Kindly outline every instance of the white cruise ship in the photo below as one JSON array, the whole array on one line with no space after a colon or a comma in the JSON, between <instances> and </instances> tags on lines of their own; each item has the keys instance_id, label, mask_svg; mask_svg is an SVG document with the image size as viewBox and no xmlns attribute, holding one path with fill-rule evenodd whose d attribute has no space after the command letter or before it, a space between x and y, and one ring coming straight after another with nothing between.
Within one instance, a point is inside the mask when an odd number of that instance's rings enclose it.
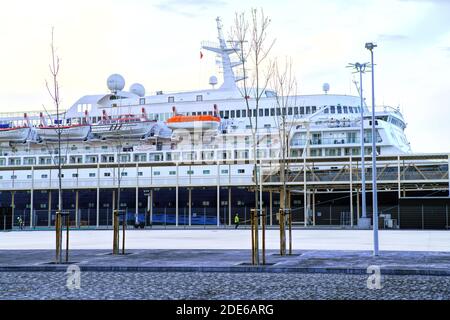
<instances>
[{"instance_id":1,"label":"white cruise ship","mask_svg":"<svg viewBox=\"0 0 450 320\"><path fill-rule=\"evenodd\" d=\"M126 92L124 78L118 74L108 77L106 92L83 96L61 115L61 160L64 165L62 180L64 191L64 209L75 210L77 225L109 225L115 192L112 188L119 173L117 163L121 165L122 189L120 206L140 215L152 211L153 223L157 223L159 214L164 214L165 223L172 223L176 212L176 224L217 224L216 211L220 207L227 222L229 210L244 215L251 206L251 193L243 187L252 184L252 137L249 117L258 117L258 157L275 159L280 155L278 126L280 115L285 114L292 128L289 133L290 157L301 157L305 149L310 157L358 156L360 152L361 107L364 109L365 153L371 152L371 118L367 105L360 106L360 96L333 94L299 95L289 101L296 101L285 108L277 107L274 90L265 90L257 113L251 98L249 111L238 88L239 84L236 74L236 64L232 62L233 49L228 48L218 19L218 43L204 43L203 48L219 55L222 61L223 81L217 89L217 77L210 78L211 88L195 91L171 93L160 91L147 95L142 84L133 84ZM52 210L56 209L57 196L53 195L58 178L54 165L57 160L57 125L55 113L45 117L40 110L23 114L2 114L0 120L0 160L1 206L14 206L16 214L22 214L37 226L52 225ZM398 109L384 106L377 108L376 136L377 154L382 155L411 153L410 145L405 135L405 120ZM169 162L218 159L233 160L249 159L248 163L231 165L219 168L213 164L193 169L188 165L172 166L161 165ZM211 176L226 180L232 177L242 180L242 186L225 191L217 189L223 202L216 200L216 190L206 183ZM185 187L174 195L174 180ZM138 168L140 163L156 165ZM230 202L232 192L236 203L232 206ZM263 194L263 201L268 203L268 194Z\"/></svg>"}]
</instances>

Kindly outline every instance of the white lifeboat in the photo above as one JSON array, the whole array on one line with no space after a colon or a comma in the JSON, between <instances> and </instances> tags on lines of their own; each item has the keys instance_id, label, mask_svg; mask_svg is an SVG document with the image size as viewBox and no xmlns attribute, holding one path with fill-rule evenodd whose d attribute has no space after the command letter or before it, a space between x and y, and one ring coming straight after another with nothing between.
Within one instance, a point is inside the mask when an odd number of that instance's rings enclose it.
<instances>
[{"instance_id":1,"label":"white lifeboat","mask_svg":"<svg viewBox=\"0 0 450 320\"><path fill-rule=\"evenodd\" d=\"M57 125L46 125L42 113L40 115L41 120L41 124L35 128L36 132L41 140L58 140L58 131L60 131L60 136L62 140L82 140L86 139L91 129L89 124L87 120L85 122L84 124L79 124ZM88 115L86 113L86 120Z\"/></svg>"},{"instance_id":2,"label":"white lifeboat","mask_svg":"<svg viewBox=\"0 0 450 320\"><path fill-rule=\"evenodd\" d=\"M29 135L30 131L30 129L28 121L27 114L24 114L25 123L24 124L19 126L15 126L10 123L4 124L0 124L0 141L5 142L25 142L27 139Z\"/></svg>"},{"instance_id":3,"label":"white lifeboat","mask_svg":"<svg viewBox=\"0 0 450 320\"><path fill-rule=\"evenodd\" d=\"M122 115L117 118L112 118L108 117L104 109L103 112L102 120L92 126L92 133L96 136L102 139L111 138L117 138L121 137L126 138L145 137L156 124L156 120L149 120L145 111L145 108L142 108L142 114L140 117L132 114Z\"/></svg>"}]
</instances>

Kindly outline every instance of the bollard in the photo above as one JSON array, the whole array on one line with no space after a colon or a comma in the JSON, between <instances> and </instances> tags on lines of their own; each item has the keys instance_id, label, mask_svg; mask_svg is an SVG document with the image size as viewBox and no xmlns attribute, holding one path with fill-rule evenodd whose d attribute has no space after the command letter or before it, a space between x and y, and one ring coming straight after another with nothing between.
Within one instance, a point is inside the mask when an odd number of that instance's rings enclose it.
<instances>
[{"instance_id":1,"label":"bollard","mask_svg":"<svg viewBox=\"0 0 450 320\"><path fill-rule=\"evenodd\" d=\"M125 241L126 219L126 214L124 213L120 213L119 210L114 210L113 225L113 254L115 255L119 254L120 250L119 245L120 241L119 240L119 231L120 227L119 220L119 216L123 216L122 227L122 253L124 256L125 252Z\"/></svg>"},{"instance_id":2,"label":"bollard","mask_svg":"<svg viewBox=\"0 0 450 320\"><path fill-rule=\"evenodd\" d=\"M280 255L283 256L286 254L286 248L285 229L285 209L281 208L279 210L279 217L280 237Z\"/></svg>"},{"instance_id":3,"label":"bollard","mask_svg":"<svg viewBox=\"0 0 450 320\"><path fill-rule=\"evenodd\" d=\"M258 215L259 209L255 209L253 208L251 209L250 210L250 215L252 234L252 264L255 265L259 265L259 217L263 215L259 214ZM263 242L262 246L263 250L263 264L265 264L265 222L264 220L262 224L263 226L263 232L262 236Z\"/></svg>"},{"instance_id":4,"label":"bollard","mask_svg":"<svg viewBox=\"0 0 450 320\"><path fill-rule=\"evenodd\" d=\"M292 255L292 212L289 208L288 228L289 226L289 255Z\"/></svg>"},{"instance_id":5,"label":"bollard","mask_svg":"<svg viewBox=\"0 0 450 320\"><path fill-rule=\"evenodd\" d=\"M252 263L254 266L255 262L255 231L254 224L253 209L251 209L250 217L251 229L252 247Z\"/></svg>"},{"instance_id":6,"label":"bollard","mask_svg":"<svg viewBox=\"0 0 450 320\"><path fill-rule=\"evenodd\" d=\"M66 215L66 262L70 261L69 260L69 237L70 219L70 215L68 212Z\"/></svg>"},{"instance_id":7,"label":"bollard","mask_svg":"<svg viewBox=\"0 0 450 320\"><path fill-rule=\"evenodd\" d=\"M119 253L119 224L118 217L119 215L118 210L114 210L113 221L113 254L115 255Z\"/></svg>"},{"instance_id":8,"label":"bollard","mask_svg":"<svg viewBox=\"0 0 450 320\"><path fill-rule=\"evenodd\" d=\"M125 238L126 222L126 213L123 214L122 228L123 232L122 239L122 254L125 255Z\"/></svg>"},{"instance_id":9,"label":"bollard","mask_svg":"<svg viewBox=\"0 0 450 320\"><path fill-rule=\"evenodd\" d=\"M55 222L56 242L56 256L55 263L57 264L61 263L61 251L62 235L61 231L62 227L61 222L61 212L58 210L56 213Z\"/></svg>"},{"instance_id":10,"label":"bollard","mask_svg":"<svg viewBox=\"0 0 450 320\"><path fill-rule=\"evenodd\" d=\"M262 218L263 216L262 223L262 264L265 265L266 263L265 244L265 240L266 222L266 214L264 208L262 211Z\"/></svg>"}]
</instances>

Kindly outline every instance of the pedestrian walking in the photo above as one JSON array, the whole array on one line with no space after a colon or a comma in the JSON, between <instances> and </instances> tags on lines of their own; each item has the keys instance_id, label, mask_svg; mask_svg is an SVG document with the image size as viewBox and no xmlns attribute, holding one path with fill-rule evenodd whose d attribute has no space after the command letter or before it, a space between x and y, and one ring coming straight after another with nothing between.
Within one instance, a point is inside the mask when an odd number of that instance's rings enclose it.
<instances>
[{"instance_id":1,"label":"pedestrian walking","mask_svg":"<svg viewBox=\"0 0 450 320\"><path fill-rule=\"evenodd\" d=\"M18 216L20 217L17 217L17 221L19 226L22 231L23 229L23 222L22 217Z\"/></svg>"},{"instance_id":2,"label":"pedestrian walking","mask_svg":"<svg viewBox=\"0 0 450 320\"><path fill-rule=\"evenodd\" d=\"M238 214L236 213L234 218L235 228L236 229L238 228L240 221Z\"/></svg>"}]
</instances>

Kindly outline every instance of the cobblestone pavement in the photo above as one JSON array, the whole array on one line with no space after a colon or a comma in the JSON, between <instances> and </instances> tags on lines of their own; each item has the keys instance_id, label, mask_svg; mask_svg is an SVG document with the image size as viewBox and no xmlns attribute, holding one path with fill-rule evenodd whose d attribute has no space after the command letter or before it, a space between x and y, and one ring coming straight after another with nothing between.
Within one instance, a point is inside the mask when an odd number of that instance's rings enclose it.
<instances>
[{"instance_id":1,"label":"cobblestone pavement","mask_svg":"<svg viewBox=\"0 0 450 320\"><path fill-rule=\"evenodd\" d=\"M81 289L70 290L66 287L67 275L62 272L0 272L0 299L153 299L185 299L189 300L206 299L220 300L225 299L262 299L289 300L318 299L336 299L340 300L351 299L450 299L450 277L434 276L393 276L383 275L381 283L383 287L379 289L367 289L367 275L329 274L284 274L262 273L170 273L144 272L82 272L81 277Z\"/></svg>"}]
</instances>

